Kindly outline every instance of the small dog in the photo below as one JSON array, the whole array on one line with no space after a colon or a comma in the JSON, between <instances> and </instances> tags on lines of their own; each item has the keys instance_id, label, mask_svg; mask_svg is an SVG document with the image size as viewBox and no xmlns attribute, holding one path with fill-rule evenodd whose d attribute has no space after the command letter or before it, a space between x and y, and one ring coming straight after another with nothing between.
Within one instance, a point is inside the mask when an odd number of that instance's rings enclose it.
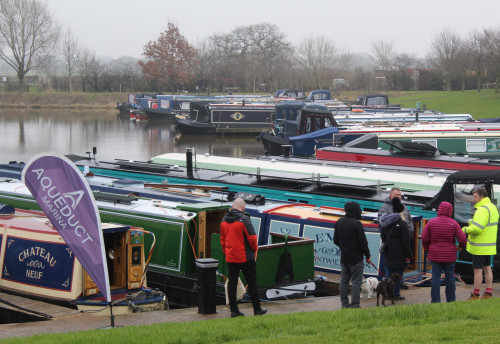
<instances>
[{"instance_id":1,"label":"small dog","mask_svg":"<svg viewBox=\"0 0 500 344\"><path fill-rule=\"evenodd\" d=\"M377 278L373 277L369 277L369 278L364 279L362 283L362 292L366 294L367 294L367 298L370 299L373 293L376 289L379 282Z\"/></svg>"},{"instance_id":2,"label":"small dog","mask_svg":"<svg viewBox=\"0 0 500 344\"><path fill-rule=\"evenodd\" d=\"M401 280L401 276L397 273L393 273L390 277L390 278L386 280L380 281L377 287L376 286L377 298L377 306L379 306L379 295L382 295L382 304L385 308L385 300L387 297L391 297L391 301L393 305L394 303L394 284L399 281Z\"/></svg>"}]
</instances>

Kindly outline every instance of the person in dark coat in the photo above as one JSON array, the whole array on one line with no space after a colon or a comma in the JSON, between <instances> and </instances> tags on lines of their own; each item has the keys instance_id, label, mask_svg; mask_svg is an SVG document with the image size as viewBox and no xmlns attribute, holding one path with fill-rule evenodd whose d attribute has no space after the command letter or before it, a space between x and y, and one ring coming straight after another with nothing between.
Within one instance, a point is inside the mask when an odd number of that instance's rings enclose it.
<instances>
[{"instance_id":1,"label":"person in dark coat","mask_svg":"<svg viewBox=\"0 0 500 344\"><path fill-rule=\"evenodd\" d=\"M369 249L363 226L360 221L361 217L361 209L359 204L355 202L347 202L344 207L345 211L345 216L339 219L335 225L334 238L334 244L340 248L341 256L341 271L340 296L342 308L360 308L360 295L363 276L363 256L365 256L367 264L371 262ZM351 304L348 299L349 283L352 279Z\"/></svg>"},{"instance_id":2,"label":"person in dark coat","mask_svg":"<svg viewBox=\"0 0 500 344\"><path fill-rule=\"evenodd\" d=\"M385 213L389 213L389 214L393 213L392 199L399 198L400 201L402 201L402 193L401 189L397 187L393 187L390 192L389 196L385 199L383 204L380 208L378 212L378 219ZM413 235L414 231L413 223L409 209L403 204L404 209L402 214L402 218L406 221L410 235L410 237Z\"/></svg>"},{"instance_id":3,"label":"person in dark coat","mask_svg":"<svg viewBox=\"0 0 500 344\"><path fill-rule=\"evenodd\" d=\"M452 218L453 210L453 206L448 202L443 202L438 206L437 217L431 219L424 228L422 235L422 244L424 251L428 252L428 258L432 264L431 302L436 303L441 301L440 295L441 273L445 273L446 284L445 293L447 302L452 302L456 300L455 293L456 288L454 272L457 255L457 249L466 248L466 237L457 221ZM458 240L459 247L455 244Z\"/></svg>"},{"instance_id":4,"label":"person in dark coat","mask_svg":"<svg viewBox=\"0 0 500 344\"><path fill-rule=\"evenodd\" d=\"M411 257L410 236L407 224L402 218L400 213L404 211L404 207L399 198L396 197L392 199L393 211L391 214L386 213L381 216L379 223L381 230L381 239L384 244L385 242L385 265L387 269L387 278L393 273L398 273L402 278L403 276L404 268ZM394 300L404 300L405 298L400 295L401 281L398 281L394 286Z\"/></svg>"}]
</instances>

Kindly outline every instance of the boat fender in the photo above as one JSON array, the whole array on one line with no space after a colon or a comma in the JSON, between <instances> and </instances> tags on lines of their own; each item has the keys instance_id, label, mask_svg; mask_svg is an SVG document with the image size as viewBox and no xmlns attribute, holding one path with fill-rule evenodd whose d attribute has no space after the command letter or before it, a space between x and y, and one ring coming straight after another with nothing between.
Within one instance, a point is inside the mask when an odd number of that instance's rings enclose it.
<instances>
[{"instance_id":1,"label":"boat fender","mask_svg":"<svg viewBox=\"0 0 500 344\"><path fill-rule=\"evenodd\" d=\"M3 215L14 215L15 213L15 209L13 207L6 204L0 203L0 214Z\"/></svg>"}]
</instances>

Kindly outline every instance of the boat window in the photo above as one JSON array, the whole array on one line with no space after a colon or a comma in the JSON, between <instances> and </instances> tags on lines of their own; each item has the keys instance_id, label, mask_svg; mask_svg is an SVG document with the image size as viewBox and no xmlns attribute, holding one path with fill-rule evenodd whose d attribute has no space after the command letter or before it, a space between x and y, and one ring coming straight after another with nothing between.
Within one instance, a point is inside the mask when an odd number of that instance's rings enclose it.
<instances>
[{"instance_id":1,"label":"boat window","mask_svg":"<svg viewBox=\"0 0 500 344\"><path fill-rule=\"evenodd\" d=\"M315 119L315 127L312 129L315 130L313 131L318 130L322 128L321 123L321 118L317 117Z\"/></svg>"},{"instance_id":2,"label":"boat window","mask_svg":"<svg viewBox=\"0 0 500 344\"><path fill-rule=\"evenodd\" d=\"M332 123L330 119L331 118L325 118L325 128L332 127L333 127Z\"/></svg>"},{"instance_id":3,"label":"boat window","mask_svg":"<svg viewBox=\"0 0 500 344\"><path fill-rule=\"evenodd\" d=\"M472 219L475 210L474 205L472 190L479 186L472 184L455 184L454 201L454 219L462 225L467 223L469 219Z\"/></svg>"},{"instance_id":4,"label":"boat window","mask_svg":"<svg viewBox=\"0 0 500 344\"><path fill-rule=\"evenodd\" d=\"M312 132L311 131L312 124L311 121L311 117L307 117L306 120L305 134L306 133Z\"/></svg>"},{"instance_id":5,"label":"boat window","mask_svg":"<svg viewBox=\"0 0 500 344\"><path fill-rule=\"evenodd\" d=\"M412 140L412 142L419 143L426 143L434 147L434 148L438 148L437 140L430 140L419 139L415 140Z\"/></svg>"},{"instance_id":6,"label":"boat window","mask_svg":"<svg viewBox=\"0 0 500 344\"><path fill-rule=\"evenodd\" d=\"M466 151L469 152L485 152L487 151L486 146L486 140L484 139L467 139L466 142Z\"/></svg>"},{"instance_id":7,"label":"boat window","mask_svg":"<svg viewBox=\"0 0 500 344\"><path fill-rule=\"evenodd\" d=\"M366 105L387 105L387 101L385 96L379 96L377 97L368 97L366 103Z\"/></svg>"}]
</instances>

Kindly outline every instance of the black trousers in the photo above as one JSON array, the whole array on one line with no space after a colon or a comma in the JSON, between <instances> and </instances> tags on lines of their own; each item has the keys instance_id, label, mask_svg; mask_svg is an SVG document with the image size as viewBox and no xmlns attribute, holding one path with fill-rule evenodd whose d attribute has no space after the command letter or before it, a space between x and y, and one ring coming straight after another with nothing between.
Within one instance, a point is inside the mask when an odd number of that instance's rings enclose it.
<instances>
[{"instance_id":1,"label":"black trousers","mask_svg":"<svg viewBox=\"0 0 500 344\"><path fill-rule=\"evenodd\" d=\"M259 298L258 293L257 281L256 268L256 264L254 260L250 260L243 263L232 263L228 262L228 296L230 307L231 312L237 312L239 311L237 303L236 294L238 282L239 272L242 271L248 284L247 291L251 299L254 311L258 311L261 307Z\"/></svg>"}]
</instances>

